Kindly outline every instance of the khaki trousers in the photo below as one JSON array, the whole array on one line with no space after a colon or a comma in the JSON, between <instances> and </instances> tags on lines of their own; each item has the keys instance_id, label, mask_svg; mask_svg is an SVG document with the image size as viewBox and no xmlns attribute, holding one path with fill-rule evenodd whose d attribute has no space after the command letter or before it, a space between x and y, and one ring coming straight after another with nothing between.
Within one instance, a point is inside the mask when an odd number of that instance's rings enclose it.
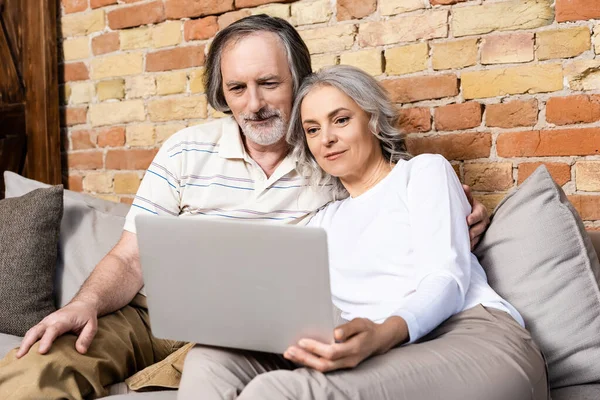
<instances>
[{"instance_id":1,"label":"khaki trousers","mask_svg":"<svg viewBox=\"0 0 600 400\"><path fill-rule=\"evenodd\" d=\"M144 296L138 294L129 305L116 312L99 318L97 334L86 355L79 354L75 348L77 336L73 334L65 334L57 339L48 354L44 355L38 353L39 342L34 345L26 356L20 359L15 358L16 349L12 350L4 359L0 360L0 400L16 399L22 400L35 399L82 399L88 397L102 397L108 394L107 387L115 383L121 382L128 378L128 385L134 389L138 389L152 386L177 387L180 377L180 370L174 369L172 365L177 365L176 359L178 355L182 362L188 347L184 343L154 338L150 331L146 300ZM154 364L162 360L164 363Z\"/></svg>"},{"instance_id":2,"label":"khaki trousers","mask_svg":"<svg viewBox=\"0 0 600 400\"><path fill-rule=\"evenodd\" d=\"M237 351L197 345L188 353L178 395L179 400L255 399L268 400L274 399L323 400L337 399L396 400L526 400L547 400L549 396L546 367L542 354L528 332L504 312L478 306L453 316L417 343L392 349L385 354L368 359L355 368L325 373L306 368L299 368L279 355L246 351Z\"/></svg>"}]
</instances>

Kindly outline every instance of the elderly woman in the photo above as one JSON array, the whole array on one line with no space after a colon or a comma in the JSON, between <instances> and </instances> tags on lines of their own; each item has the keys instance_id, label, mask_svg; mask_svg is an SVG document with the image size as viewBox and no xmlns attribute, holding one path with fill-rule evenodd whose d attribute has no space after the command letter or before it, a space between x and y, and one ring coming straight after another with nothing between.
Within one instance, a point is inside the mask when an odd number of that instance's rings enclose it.
<instances>
[{"instance_id":1,"label":"elderly woman","mask_svg":"<svg viewBox=\"0 0 600 400\"><path fill-rule=\"evenodd\" d=\"M329 345L305 338L288 349L282 356L205 347L200 376L194 377L197 398L210 399L302 399L479 399L494 400L547 399L549 395L543 356L527 331L517 310L493 291L487 283L485 273L470 249L466 217L470 212L470 206L452 166L442 156L426 154L411 158L406 152L402 137L396 128L396 111L377 82L367 74L353 67L337 66L309 76L299 90L292 112L288 140L300 161L299 167L306 176L311 176L315 185L332 184L338 199L320 210L308 225L324 228L328 234L332 299L345 321L334 330L335 343Z\"/></svg>"}]
</instances>

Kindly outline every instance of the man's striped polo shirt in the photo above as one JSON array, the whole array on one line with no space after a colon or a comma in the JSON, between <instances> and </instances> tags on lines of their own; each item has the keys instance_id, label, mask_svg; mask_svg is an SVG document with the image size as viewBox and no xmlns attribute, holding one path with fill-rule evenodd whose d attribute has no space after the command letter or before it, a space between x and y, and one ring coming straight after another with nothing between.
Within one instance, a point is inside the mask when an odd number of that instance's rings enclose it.
<instances>
[{"instance_id":1,"label":"man's striped polo shirt","mask_svg":"<svg viewBox=\"0 0 600 400\"><path fill-rule=\"evenodd\" d=\"M297 161L289 154L269 178L255 161L251 159L245 150L238 125L231 116L204 124L190 127L177 132L164 143L146 172L127 217L124 229L136 233L134 218L139 214L169 215L186 217L191 216L202 216L273 223L306 223L312 214L332 199L330 191L323 187L316 189L309 186L307 179L296 171Z\"/></svg>"}]
</instances>

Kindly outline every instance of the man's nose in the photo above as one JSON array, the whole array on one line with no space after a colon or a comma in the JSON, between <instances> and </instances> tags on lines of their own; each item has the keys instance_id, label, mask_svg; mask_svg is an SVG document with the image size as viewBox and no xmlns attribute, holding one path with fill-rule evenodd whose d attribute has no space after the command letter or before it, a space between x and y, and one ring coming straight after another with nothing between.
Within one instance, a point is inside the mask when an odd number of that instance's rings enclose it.
<instances>
[{"instance_id":1,"label":"man's nose","mask_svg":"<svg viewBox=\"0 0 600 400\"><path fill-rule=\"evenodd\" d=\"M266 105L263 97L261 91L257 88L248 88L247 92L249 97L248 102L248 112L256 113Z\"/></svg>"}]
</instances>

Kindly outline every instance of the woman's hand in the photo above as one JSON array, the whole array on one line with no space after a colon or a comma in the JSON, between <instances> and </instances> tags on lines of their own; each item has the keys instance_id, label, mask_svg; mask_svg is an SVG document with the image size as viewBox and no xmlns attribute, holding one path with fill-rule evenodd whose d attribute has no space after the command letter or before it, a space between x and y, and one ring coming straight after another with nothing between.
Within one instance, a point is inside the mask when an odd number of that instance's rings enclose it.
<instances>
[{"instance_id":1,"label":"woman's hand","mask_svg":"<svg viewBox=\"0 0 600 400\"><path fill-rule=\"evenodd\" d=\"M467 217L467 221L469 228L469 232L471 244L471 250L473 250L480 240L482 235L487 228L490 222L488 211L484 205L473 197L470 187L466 185L462 185L468 200L472 207L472 213Z\"/></svg>"},{"instance_id":2,"label":"woman's hand","mask_svg":"<svg viewBox=\"0 0 600 400\"><path fill-rule=\"evenodd\" d=\"M357 318L334 329L334 336L336 343L326 344L310 339L301 339L296 346L289 347L284 354L285 358L296 363L324 372L347 368L353 368L370 356L384 353L393 347L408 340L408 328L404 320L399 317L390 317L381 325L364 318Z\"/></svg>"}]
</instances>

